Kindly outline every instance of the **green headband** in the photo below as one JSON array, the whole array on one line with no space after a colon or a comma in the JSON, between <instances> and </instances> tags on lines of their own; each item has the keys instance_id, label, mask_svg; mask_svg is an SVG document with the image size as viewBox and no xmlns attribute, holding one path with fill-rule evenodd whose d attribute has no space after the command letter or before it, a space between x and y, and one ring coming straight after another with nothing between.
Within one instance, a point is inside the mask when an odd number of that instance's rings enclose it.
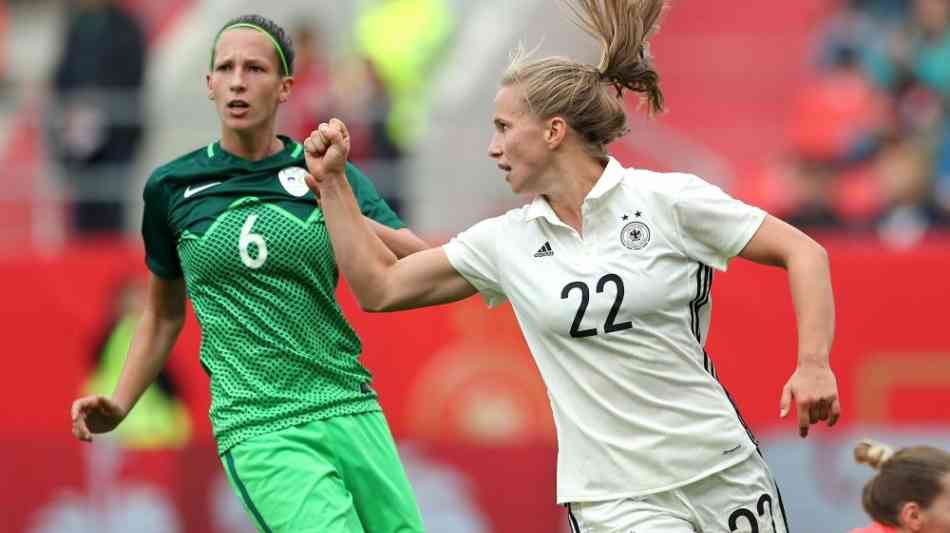
<instances>
[{"instance_id":1,"label":"green headband","mask_svg":"<svg viewBox=\"0 0 950 533\"><path fill-rule=\"evenodd\" d=\"M285 75L290 76L292 72L289 67L284 53L280 44L270 33L260 26L248 23L236 23L222 29L215 38L212 48L209 69L213 71L214 65L215 51L217 43L221 35L226 31L237 28L246 28L253 29L262 33L271 41L275 48L281 61Z\"/></svg>"}]
</instances>

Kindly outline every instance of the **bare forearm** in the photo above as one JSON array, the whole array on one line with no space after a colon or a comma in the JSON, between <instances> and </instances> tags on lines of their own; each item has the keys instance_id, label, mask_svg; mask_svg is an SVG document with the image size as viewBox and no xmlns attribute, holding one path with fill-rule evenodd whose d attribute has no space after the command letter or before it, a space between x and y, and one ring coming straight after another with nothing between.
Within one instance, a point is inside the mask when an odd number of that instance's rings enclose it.
<instances>
[{"instance_id":1,"label":"bare forearm","mask_svg":"<svg viewBox=\"0 0 950 533\"><path fill-rule=\"evenodd\" d=\"M828 258L824 249L817 245L813 245L806 251L794 255L788 260L787 268L798 328L798 365L828 365L834 333L835 313Z\"/></svg>"},{"instance_id":2,"label":"bare forearm","mask_svg":"<svg viewBox=\"0 0 950 533\"><path fill-rule=\"evenodd\" d=\"M112 396L114 401L128 413L150 384L154 382L163 367L183 325L184 318L159 318L147 311L140 321L129 351L120 377Z\"/></svg>"},{"instance_id":3,"label":"bare forearm","mask_svg":"<svg viewBox=\"0 0 950 533\"><path fill-rule=\"evenodd\" d=\"M385 296L384 272L397 262L397 257L384 243L366 221L361 212L346 178L334 177L326 179L321 189L321 203L337 263L362 307L376 307L375 302L381 301Z\"/></svg>"},{"instance_id":4,"label":"bare forearm","mask_svg":"<svg viewBox=\"0 0 950 533\"><path fill-rule=\"evenodd\" d=\"M374 232L391 252L399 259L407 256L413 253L427 249L431 246L408 229L396 230L379 223L372 219L364 217L366 221Z\"/></svg>"},{"instance_id":5,"label":"bare forearm","mask_svg":"<svg viewBox=\"0 0 950 533\"><path fill-rule=\"evenodd\" d=\"M758 263L781 267L787 271L795 310L798 330L798 365L827 365L833 338L835 315L828 257L823 247L796 228L772 216L767 216L758 230L740 253L742 257Z\"/></svg>"},{"instance_id":6,"label":"bare forearm","mask_svg":"<svg viewBox=\"0 0 950 533\"><path fill-rule=\"evenodd\" d=\"M322 124L304 142L306 162L311 175L306 177L308 187L319 197L338 267L345 276L361 307L368 310L402 309L449 302L471 295L475 290L451 265L442 249L422 250L399 259L363 217L345 174L345 164L350 146L349 134L344 124L336 118ZM396 252L407 252L412 248L425 247L424 243L412 243L400 242Z\"/></svg>"}]
</instances>

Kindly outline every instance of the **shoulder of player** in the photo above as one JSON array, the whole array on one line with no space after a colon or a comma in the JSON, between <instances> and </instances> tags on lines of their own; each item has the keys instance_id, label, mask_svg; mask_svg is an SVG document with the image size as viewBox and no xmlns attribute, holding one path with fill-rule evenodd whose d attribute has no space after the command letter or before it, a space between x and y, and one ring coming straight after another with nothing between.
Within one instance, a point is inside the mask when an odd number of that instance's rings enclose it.
<instances>
[{"instance_id":1,"label":"shoulder of player","mask_svg":"<svg viewBox=\"0 0 950 533\"><path fill-rule=\"evenodd\" d=\"M159 188L171 178L181 176L193 172L197 165L206 166L208 146L205 146L186 153L172 160L160 165L153 170L146 184L146 189Z\"/></svg>"},{"instance_id":2,"label":"shoulder of player","mask_svg":"<svg viewBox=\"0 0 950 533\"><path fill-rule=\"evenodd\" d=\"M513 209L495 216L482 219L470 225L465 229L461 231L460 235L469 235L474 234L483 235L491 235L496 238L505 237L510 237L513 230L519 227L526 227L529 222L527 222L523 213L527 206Z\"/></svg>"},{"instance_id":3,"label":"shoulder of player","mask_svg":"<svg viewBox=\"0 0 950 533\"><path fill-rule=\"evenodd\" d=\"M500 237L504 237L507 240L518 240L521 236L532 235L538 230L544 217L538 215L537 206L533 202L517 207L513 208L497 216L484 220L483 223L491 224Z\"/></svg>"},{"instance_id":4,"label":"shoulder of player","mask_svg":"<svg viewBox=\"0 0 950 533\"><path fill-rule=\"evenodd\" d=\"M621 185L628 190L634 190L641 194L649 195L669 203L674 202L683 190L698 181L702 183L703 179L691 173L673 172L659 172L645 169L627 168Z\"/></svg>"},{"instance_id":5,"label":"shoulder of player","mask_svg":"<svg viewBox=\"0 0 950 533\"><path fill-rule=\"evenodd\" d=\"M533 202L530 202L521 206L510 209L494 218L498 219L498 223L513 226L523 225L532 223L531 217Z\"/></svg>"}]
</instances>

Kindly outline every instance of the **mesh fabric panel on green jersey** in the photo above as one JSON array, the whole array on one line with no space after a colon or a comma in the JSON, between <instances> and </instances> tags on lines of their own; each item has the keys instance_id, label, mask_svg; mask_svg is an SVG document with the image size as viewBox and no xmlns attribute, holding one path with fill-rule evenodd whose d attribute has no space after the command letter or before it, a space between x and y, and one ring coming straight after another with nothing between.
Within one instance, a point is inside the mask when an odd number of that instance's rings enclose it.
<instances>
[{"instance_id":1,"label":"mesh fabric panel on green jersey","mask_svg":"<svg viewBox=\"0 0 950 533\"><path fill-rule=\"evenodd\" d=\"M304 163L300 145L284 137L284 151L259 162L249 162L225 152L216 143L159 168L146 185L143 229L148 267L157 275L167 278L183 275L202 331L201 362L211 378L212 401L210 415L220 454L247 438L322 418L379 410L376 395L368 385L372 376L358 361L361 343L342 315L335 298L338 274L322 212L302 181ZM347 173L365 215L393 228L404 226L377 194L369 180L354 167L348 166Z\"/></svg>"}]
</instances>

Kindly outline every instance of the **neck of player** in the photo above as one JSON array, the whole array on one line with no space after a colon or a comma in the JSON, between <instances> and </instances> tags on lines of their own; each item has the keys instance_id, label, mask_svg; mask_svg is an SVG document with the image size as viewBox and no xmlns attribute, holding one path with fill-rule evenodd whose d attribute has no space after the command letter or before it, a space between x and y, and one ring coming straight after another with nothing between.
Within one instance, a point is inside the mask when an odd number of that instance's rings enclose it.
<instances>
[{"instance_id":1,"label":"neck of player","mask_svg":"<svg viewBox=\"0 0 950 533\"><path fill-rule=\"evenodd\" d=\"M583 235L583 225L582 204L604 172L605 167L599 160L585 154L565 154L566 157L557 158L552 168L551 179L543 195L558 217L563 222L574 228L579 234Z\"/></svg>"},{"instance_id":2,"label":"neck of player","mask_svg":"<svg viewBox=\"0 0 950 533\"><path fill-rule=\"evenodd\" d=\"M260 161L281 151L284 147L283 142L277 137L275 124L271 123L268 127L252 130L234 130L222 126L221 141L221 147L228 152L243 159L250 161Z\"/></svg>"}]
</instances>

